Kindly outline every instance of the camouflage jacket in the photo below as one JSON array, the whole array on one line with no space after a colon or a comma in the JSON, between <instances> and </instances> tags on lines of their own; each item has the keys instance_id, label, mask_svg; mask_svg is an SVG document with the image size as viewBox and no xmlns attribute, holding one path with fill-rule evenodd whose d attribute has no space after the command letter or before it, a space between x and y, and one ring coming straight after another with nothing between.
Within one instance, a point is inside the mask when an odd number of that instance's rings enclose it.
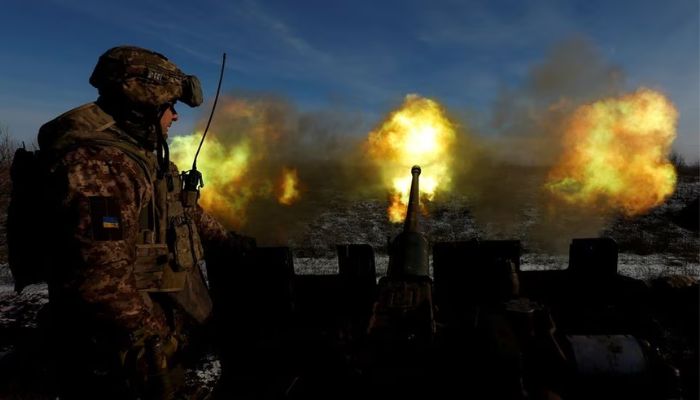
<instances>
[{"instance_id":1,"label":"camouflage jacket","mask_svg":"<svg viewBox=\"0 0 700 400\"><path fill-rule=\"evenodd\" d=\"M126 340L153 335L167 335L173 327L164 304L195 303L194 319L201 323L211 311L211 304L198 264L202 257L200 238L205 242L226 242L229 236L222 226L199 208L185 210L179 200L180 185L177 167L172 163L164 179L157 179L158 168L155 155L138 145L134 139L117 126L116 122L95 103L89 103L68 112L45 124L38 135L41 151L51 159L50 200L56 219L50 222L57 241L51 248L55 255L49 280L50 299L58 313L83 325L94 324ZM175 181L170 191L165 181L169 177ZM164 296L171 299L166 302L161 301Z\"/></svg>"}]
</instances>

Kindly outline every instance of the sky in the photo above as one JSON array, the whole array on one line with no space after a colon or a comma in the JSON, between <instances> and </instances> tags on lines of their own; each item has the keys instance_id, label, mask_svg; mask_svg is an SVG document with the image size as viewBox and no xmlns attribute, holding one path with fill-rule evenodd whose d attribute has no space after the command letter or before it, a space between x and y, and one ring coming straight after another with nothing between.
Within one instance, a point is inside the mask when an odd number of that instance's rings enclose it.
<instances>
[{"instance_id":1,"label":"sky","mask_svg":"<svg viewBox=\"0 0 700 400\"><path fill-rule=\"evenodd\" d=\"M0 126L16 140L32 143L41 124L70 109L96 99L96 91L87 81L99 56L113 46L128 44L149 48L165 54L185 72L200 77L206 99L213 99L223 52L228 55L222 90L227 93L268 93L286 98L302 111L333 109L360 116L369 129L411 92L434 99L456 112L476 116L472 122L485 135L497 130L488 124L504 94L523 92L536 69L559 47L582 40L598 62L619 69L624 76L623 89L631 91L643 86L664 92L681 112L674 149L687 160L697 160L700 152L699 14L698 0L618 1L607 0L557 1L358 0L350 1L305 0L271 1L191 1L5 0L2 6L3 21L0 28ZM211 109L208 103L196 110L179 105L180 121L171 129L177 134L189 134Z\"/></svg>"}]
</instances>

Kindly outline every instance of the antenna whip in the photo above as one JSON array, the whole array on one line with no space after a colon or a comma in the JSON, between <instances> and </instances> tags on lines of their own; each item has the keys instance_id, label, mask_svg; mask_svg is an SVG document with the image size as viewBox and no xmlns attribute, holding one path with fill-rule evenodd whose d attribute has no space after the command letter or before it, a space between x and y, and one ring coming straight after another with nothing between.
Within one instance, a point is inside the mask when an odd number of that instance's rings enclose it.
<instances>
[{"instance_id":1,"label":"antenna whip","mask_svg":"<svg viewBox=\"0 0 700 400\"><path fill-rule=\"evenodd\" d=\"M218 100L224 72L226 59L226 54L224 51L223 55L220 74L215 97L212 108L205 130L201 139L193 161L192 168L190 171L183 171L181 177L183 184L182 193L183 205L186 207L191 207L195 206L200 193L199 189L204 186L203 178L201 172L197 170L197 159L207 134L209 127L211 123Z\"/></svg>"}]
</instances>

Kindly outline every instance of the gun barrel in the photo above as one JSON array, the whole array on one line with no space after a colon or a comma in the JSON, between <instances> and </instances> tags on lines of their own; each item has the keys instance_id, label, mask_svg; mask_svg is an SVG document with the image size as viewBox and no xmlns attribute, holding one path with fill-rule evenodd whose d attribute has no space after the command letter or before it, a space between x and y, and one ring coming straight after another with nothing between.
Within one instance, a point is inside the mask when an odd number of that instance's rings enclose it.
<instances>
[{"instance_id":1,"label":"gun barrel","mask_svg":"<svg viewBox=\"0 0 700 400\"><path fill-rule=\"evenodd\" d=\"M419 196L419 176L422 169L418 166L414 166L411 171L412 175L412 183L403 231L392 242L390 248L390 257L387 275L393 279L404 279L409 276L417 277L428 276L429 267L428 256L428 241L419 230L418 226L420 201Z\"/></svg>"},{"instance_id":2,"label":"gun barrel","mask_svg":"<svg viewBox=\"0 0 700 400\"><path fill-rule=\"evenodd\" d=\"M416 165L411 168L412 179L408 204L404 227L404 232L418 232L418 217L420 201L419 196L419 176L421 173L421 167Z\"/></svg>"}]
</instances>

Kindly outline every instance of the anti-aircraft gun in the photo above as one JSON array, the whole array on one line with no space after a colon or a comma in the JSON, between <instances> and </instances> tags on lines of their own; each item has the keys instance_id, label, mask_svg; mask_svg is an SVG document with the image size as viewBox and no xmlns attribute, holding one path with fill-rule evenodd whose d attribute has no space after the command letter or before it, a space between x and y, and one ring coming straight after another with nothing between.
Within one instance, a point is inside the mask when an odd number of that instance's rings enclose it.
<instances>
[{"instance_id":1,"label":"anti-aircraft gun","mask_svg":"<svg viewBox=\"0 0 700 400\"><path fill-rule=\"evenodd\" d=\"M421 168L412 167L412 182L404 228L389 245L389 267L377 285L373 247L365 244L337 245L339 273L328 275L296 275L289 247L259 247L237 260L235 268L222 269L211 275L217 317L229 319L220 335L225 346L222 356L224 394L252 395L258 398L450 398L460 396L475 398L513 399L674 398L679 372L659 359L652 346L637 334L643 333L632 316L637 299L644 297L644 287L617 274L617 244L609 238L573 239L568 270L525 271L520 268L520 242L516 240L478 240L430 243L419 227L419 179ZM431 249L433 273L429 270Z\"/></svg>"},{"instance_id":2,"label":"anti-aircraft gun","mask_svg":"<svg viewBox=\"0 0 700 400\"><path fill-rule=\"evenodd\" d=\"M386 275L379 280L377 297L368 326L366 347L359 366L365 374L368 386L374 395L394 397L422 397L434 392L431 382L426 376L431 374L434 341L436 332L433 298L433 283L429 273L429 241L419 229L420 200L419 187L419 176L422 170L418 165L411 168L412 179L406 215L403 230L389 243L389 263Z\"/></svg>"},{"instance_id":3,"label":"anti-aircraft gun","mask_svg":"<svg viewBox=\"0 0 700 400\"><path fill-rule=\"evenodd\" d=\"M479 398L514 399L539 399L564 398L575 399L632 397L650 399L680 398L678 370L666 363L651 344L644 339L636 302L644 300L644 284L617 274L617 244L610 238L575 239L571 242L569 268L562 271L521 271L520 266L520 242L513 240L479 240L432 243L435 282L429 272L430 242L419 230L419 166L413 166L409 201L403 231L390 243L388 272L379 281L377 299L369 322L364 364L360 364L369 392L384 396L406 398L446 398L463 395Z\"/></svg>"},{"instance_id":4,"label":"anti-aircraft gun","mask_svg":"<svg viewBox=\"0 0 700 400\"><path fill-rule=\"evenodd\" d=\"M419 166L414 166L411 171L412 181L403 231L394 238L389 247L389 263L386 275L379 280L378 297L374 307L368 330L371 337L378 340L388 341L388 344L415 342L415 341L430 342L435 334L435 322L433 316L432 281L429 275L429 243L425 236L418 230L419 204L419 177L421 170Z\"/></svg>"},{"instance_id":5,"label":"anti-aircraft gun","mask_svg":"<svg viewBox=\"0 0 700 400\"><path fill-rule=\"evenodd\" d=\"M444 398L466 395L482 398L516 399L535 398L527 393L536 390L544 395L554 393L543 375L554 371L567 361L553 336L554 326L546 310L525 299L519 299L519 281L516 267L519 263L519 243L515 241L489 242L470 241L467 246L470 252L460 254L472 259L472 276L453 276L446 281L444 254L454 247L454 243L438 243L434 249L434 259L440 267L436 272L441 284L437 289L430 274L429 256L431 245L419 228L420 203L419 188L420 166L411 168L412 179L409 200L403 229L389 245L389 263L386 275L379 280L377 297L368 326L368 335L359 366L363 372L367 389L371 394L396 398ZM524 371L526 361L534 366L534 371ZM467 266L463 258L457 268ZM442 310L435 303L441 301Z\"/></svg>"}]
</instances>

